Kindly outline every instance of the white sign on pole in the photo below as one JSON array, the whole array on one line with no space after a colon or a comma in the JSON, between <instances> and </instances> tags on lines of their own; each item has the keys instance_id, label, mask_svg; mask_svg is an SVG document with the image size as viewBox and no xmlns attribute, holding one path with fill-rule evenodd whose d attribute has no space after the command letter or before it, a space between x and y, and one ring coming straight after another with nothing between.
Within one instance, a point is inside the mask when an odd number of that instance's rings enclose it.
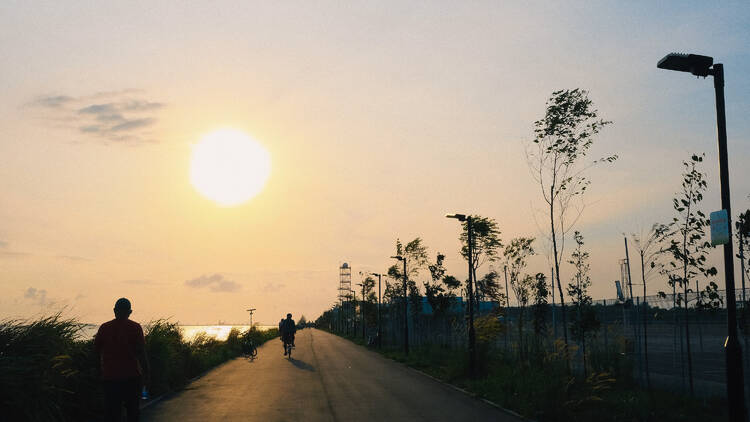
<instances>
[{"instance_id":1,"label":"white sign on pole","mask_svg":"<svg viewBox=\"0 0 750 422\"><path fill-rule=\"evenodd\" d=\"M715 246L729 243L729 224L728 215L726 210L721 210L710 213L711 244Z\"/></svg>"}]
</instances>

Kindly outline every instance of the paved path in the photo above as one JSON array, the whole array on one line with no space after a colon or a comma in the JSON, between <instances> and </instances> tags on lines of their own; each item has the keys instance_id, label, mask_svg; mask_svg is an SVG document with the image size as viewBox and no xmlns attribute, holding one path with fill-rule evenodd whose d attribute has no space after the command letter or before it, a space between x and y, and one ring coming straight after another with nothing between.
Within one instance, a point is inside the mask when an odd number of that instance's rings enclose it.
<instances>
[{"instance_id":1,"label":"paved path","mask_svg":"<svg viewBox=\"0 0 750 422\"><path fill-rule=\"evenodd\" d=\"M279 340L272 340L259 348L259 357L253 362L240 358L224 364L191 384L183 391L144 410L143 419L147 421L311 421L339 421L343 422L364 421L472 421L516 421L519 420L481 401L464 394L348 341L319 330L305 329L298 333L292 361L285 359Z\"/></svg>"}]
</instances>

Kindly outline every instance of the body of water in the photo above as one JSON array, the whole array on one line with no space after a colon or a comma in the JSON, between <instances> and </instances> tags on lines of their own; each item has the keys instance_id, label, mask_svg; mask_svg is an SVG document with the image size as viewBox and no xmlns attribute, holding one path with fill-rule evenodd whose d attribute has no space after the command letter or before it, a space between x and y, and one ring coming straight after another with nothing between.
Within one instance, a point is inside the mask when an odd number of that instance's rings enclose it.
<instances>
[{"instance_id":1,"label":"body of water","mask_svg":"<svg viewBox=\"0 0 750 422\"><path fill-rule=\"evenodd\" d=\"M230 332L233 328L237 329L241 332L247 331L251 325L179 325L185 340L192 340L198 335L203 333L208 336L220 340L226 340ZM93 338L100 325L88 324L82 326L80 336L85 340ZM274 328L278 328L277 326L267 325L256 325L256 329L263 331Z\"/></svg>"}]
</instances>

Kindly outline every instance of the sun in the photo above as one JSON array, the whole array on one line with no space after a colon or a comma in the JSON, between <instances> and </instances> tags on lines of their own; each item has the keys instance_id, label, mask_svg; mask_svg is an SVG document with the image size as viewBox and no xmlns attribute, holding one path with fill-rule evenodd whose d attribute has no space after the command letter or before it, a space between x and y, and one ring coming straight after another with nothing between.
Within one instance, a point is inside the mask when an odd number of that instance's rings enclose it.
<instances>
[{"instance_id":1,"label":"sun","mask_svg":"<svg viewBox=\"0 0 750 422\"><path fill-rule=\"evenodd\" d=\"M251 199L260 193L269 177L271 166L270 155L260 143L241 131L230 129L222 129L209 133L193 146L190 168L190 179L192 184L201 195L223 206L231 206L243 203Z\"/></svg>"}]
</instances>

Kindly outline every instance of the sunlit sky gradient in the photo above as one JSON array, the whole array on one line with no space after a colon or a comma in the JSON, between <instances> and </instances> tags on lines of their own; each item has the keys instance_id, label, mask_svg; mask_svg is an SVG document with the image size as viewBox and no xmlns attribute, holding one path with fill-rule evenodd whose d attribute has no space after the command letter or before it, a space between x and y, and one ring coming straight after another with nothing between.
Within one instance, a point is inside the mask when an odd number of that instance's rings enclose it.
<instances>
[{"instance_id":1,"label":"sunlit sky gradient","mask_svg":"<svg viewBox=\"0 0 750 422\"><path fill-rule=\"evenodd\" d=\"M242 322L249 306L257 308L256 321L272 323L288 312L313 318L334 302L339 264L345 261L360 270L384 271L391 263L395 239L423 238L432 253L446 252L450 272L462 277L465 267L458 255L458 224L443 217L446 212L478 213L498 219L505 238L541 234L533 217L541 198L527 168L523 150L552 90L585 87L604 117L614 121L600 136L592 154L619 153L616 164L594 171L586 211L579 224L592 254L593 297L614 297L613 280L619 278L618 259L624 257L622 235L671 218L671 196L679 187L681 161L694 152L705 152L710 191L703 209L719 209L713 82L655 68L658 60L670 51L704 53L725 64L727 113L734 211L750 207L750 118L750 5L746 2L707 4L703 2L469 2L209 2L186 5L182 2L4 2L0 3L0 251L0 317L29 317L67 306L67 313L95 323L110 317L114 301L121 296L132 298L136 321L169 316L186 323ZM262 194L239 207L221 207L199 195L189 182L190 147L208 132L225 127L241 130L260 141L272 157L271 177ZM534 259L530 271L549 271L545 257ZM648 293L664 289L665 282L655 279Z\"/></svg>"}]
</instances>

